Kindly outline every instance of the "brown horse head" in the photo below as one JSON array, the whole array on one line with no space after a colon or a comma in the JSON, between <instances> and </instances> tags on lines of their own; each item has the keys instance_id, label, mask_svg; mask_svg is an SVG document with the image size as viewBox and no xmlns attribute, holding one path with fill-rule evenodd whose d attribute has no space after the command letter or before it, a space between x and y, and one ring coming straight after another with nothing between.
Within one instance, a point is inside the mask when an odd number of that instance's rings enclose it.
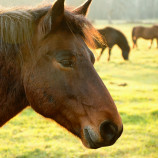
<instances>
[{"instance_id":1,"label":"brown horse head","mask_svg":"<svg viewBox=\"0 0 158 158\"><path fill-rule=\"evenodd\" d=\"M86 43L91 44L94 36L98 36L96 31L88 21L84 18L91 0L89 0L84 4L78 8L71 11L66 10L64 7L64 0L57 0L54 4L42 17L37 20L37 25L34 29L34 33L32 41L32 50L29 54L29 49L27 45L22 49L24 56L23 77L23 81L27 98L33 109L37 112L46 117L54 120L72 133L80 138L85 146L91 148L97 148L112 145L122 133L122 122L114 102L107 89L98 75L93 66L95 60L93 54L87 46Z\"/></svg>"}]
</instances>

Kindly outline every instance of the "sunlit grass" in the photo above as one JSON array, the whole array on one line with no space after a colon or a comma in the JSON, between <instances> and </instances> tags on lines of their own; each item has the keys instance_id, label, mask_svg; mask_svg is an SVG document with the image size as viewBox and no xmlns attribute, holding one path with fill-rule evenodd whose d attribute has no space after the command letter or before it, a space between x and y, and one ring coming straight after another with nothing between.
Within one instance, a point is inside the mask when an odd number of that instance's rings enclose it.
<instances>
[{"instance_id":1,"label":"sunlit grass","mask_svg":"<svg viewBox=\"0 0 158 158\"><path fill-rule=\"evenodd\" d=\"M99 62L96 62L95 67L101 77L106 85L115 101L122 118L124 125L124 131L121 137L113 146L94 150L87 149L81 144L80 140L55 123L42 117L29 108L25 110L0 129L0 158L51 158L104 158L102 157L111 158L157 158L158 152L158 74L158 50L154 46L149 51L148 46L149 41L141 40L141 38L138 42L139 49L131 50L130 57L130 61L123 61L120 49L116 46L112 49L111 61L107 63L107 49ZM132 25L113 25L124 32L127 36L131 47L132 46L131 35ZM127 86L119 86L125 82ZM100 53L98 49L96 53Z\"/></svg>"}]
</instances>

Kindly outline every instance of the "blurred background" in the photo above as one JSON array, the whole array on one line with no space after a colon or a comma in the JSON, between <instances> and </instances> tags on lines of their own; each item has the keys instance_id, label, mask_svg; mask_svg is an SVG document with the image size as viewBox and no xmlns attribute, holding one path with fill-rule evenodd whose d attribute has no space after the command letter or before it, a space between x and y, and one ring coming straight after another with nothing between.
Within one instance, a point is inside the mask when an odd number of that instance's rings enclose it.
<instances>
[{"instance_id":1,"label":"blurred background","mask_svg":"<svg viewBox=\"0 0 158 158\"><path fill-rule=\"evenodd\" d=\"M24 111L15 117L0 129L0 158L158 158L158 51L156 38L150 50L149 48L150 40L146 40L141 38L137 40L138 48L132 48L133 44L131 35L133 27L140 25L146 27L150 27L154 24L158 24L158 0L93 0L89 10L88 19L93 23L96 28L101 28L109 26L121 31L127 39L130 48L129 61L124 61L121 54L121 49L116 45L112 48L111 59L109 62L107 61L108 55L108 49L105 50L100 60L95 63L95 68L106 85L116 104L123 121L124 126L124 130L123 134L116 143L112 146L95 150L86 149L82 144L80 140L55 123L42 117L36 113L30 108L25 109ZM35 6L44 2L41 0L0 0L0 5L3 7L30 6ZM77 6L84 2L86 0L66 0L66 5ZM100 49L94 50L96 57L100 53ZM48 0L43 3L52 3L54 0Z\"/></svg>"},{"instance_id":2,"label":"blurred background","mask_svg":"<svg viewBox=\"0 0 158 158\"><path fill-rule=\"evenodd\" d=\"M110 23L111 23L116 20L120 20L128 22L139 22L143 21L148 22L152 22L158 19L158 7L157 9L158 4L158 0L111 0L93 0L89 13L88 17L92 20L106 20ZM24 5L27 6L33 6L37 5L42 2L44 2L43 0L0 0L0 5L7 7L18 6ZM66 4L68 5L77 6L84 2L84 0L66 0ZM53 2L53 0L45 0L45 2L49 2Z\"/></svg>"}]
</instances>

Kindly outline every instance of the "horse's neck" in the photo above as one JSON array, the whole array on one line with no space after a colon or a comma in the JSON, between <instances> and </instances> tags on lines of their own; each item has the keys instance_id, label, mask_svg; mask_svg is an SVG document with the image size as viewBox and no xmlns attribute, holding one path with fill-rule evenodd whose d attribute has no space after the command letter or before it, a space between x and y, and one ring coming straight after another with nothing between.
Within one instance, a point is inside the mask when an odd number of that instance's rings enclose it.
<instances>
[{"instance_id":1,"label":"horse's neck","mask_svg":"<svg viewBox=\"0 0 158 158\"><path fill-rule=\"evenodd\" d=\"M20 78L20 66L16 64L16 62L11 58L7 60L2 52L0 52L0 126L2 126L4 124L18 113L28 105L25 95L25 93L24 89L22 85L22 82Z\"/></svg>"},{"instance_id":2,"label":"horse's neck","mask_svg":"<svg viewBox=\"0 0 158 158\"><path fill-rule=\"evenodd\" d=\"M118 42L117 44L120 48L120 49L124 50L124 47L122 43Z\"/></svg>"},{"instance_id":3,"label":"horse's neck","mask_svg":"<svg viewBox=\"0 0 158 158\"><path fill-rule=\"evenodd\" d=\"M117 43L117 45L121 48L119 49L126 50L127 46L127 43L125 39L124 40L124 36L122 39L120 38Z\"/></svg>"}]
</instances>

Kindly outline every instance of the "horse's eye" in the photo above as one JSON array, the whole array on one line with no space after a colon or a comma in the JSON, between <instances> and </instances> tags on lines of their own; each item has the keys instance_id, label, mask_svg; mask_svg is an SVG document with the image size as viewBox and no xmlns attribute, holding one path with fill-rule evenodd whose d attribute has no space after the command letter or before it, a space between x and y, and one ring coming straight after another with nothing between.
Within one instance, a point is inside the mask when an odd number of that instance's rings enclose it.
<instances>
[{"instance_id":1,"label":"horse's eye","mask_svg":"<svg viewBox=\"0 0 158 158\"><path fill-rule=\"evenodd\" d=\"M59 62L63 65L61 66L68 67L73 67L74 63L73 61L69 60L63 60Z\"/></svg>"}]
</instances>

